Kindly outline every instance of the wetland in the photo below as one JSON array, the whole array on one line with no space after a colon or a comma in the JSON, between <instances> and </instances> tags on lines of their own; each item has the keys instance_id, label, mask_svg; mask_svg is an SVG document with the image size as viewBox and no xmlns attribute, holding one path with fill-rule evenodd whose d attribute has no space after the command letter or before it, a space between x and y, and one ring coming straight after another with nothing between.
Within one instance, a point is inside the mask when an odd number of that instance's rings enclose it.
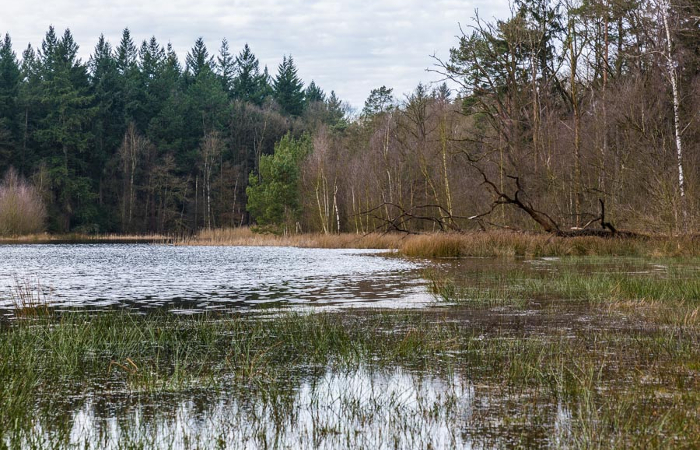
<instances>
[{"instance_id":1,"label":"wetland","mask_svg":"<svg viewBox=\"0 0 700 450\"><path fill-rule=\"evenodd\" d=\"M394 252L266 247L203 247L127 244L0 246L0 311L0 448L660 448L698 448L700 432L700 259L693 257L614 256L406 258Z\"/></svg>"}]
</instances>

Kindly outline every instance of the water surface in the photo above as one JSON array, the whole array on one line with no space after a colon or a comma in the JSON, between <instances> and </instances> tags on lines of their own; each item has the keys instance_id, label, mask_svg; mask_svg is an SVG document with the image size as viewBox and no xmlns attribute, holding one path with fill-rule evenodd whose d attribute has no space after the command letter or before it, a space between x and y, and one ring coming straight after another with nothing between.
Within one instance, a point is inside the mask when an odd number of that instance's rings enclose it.
<instances>
[{"instance_id":1,"label":"water surface","mask_svg":"<svg viewBox=\"0 0 700 450\"><path fill-rule=\"evenodd\" d=\"M139 244L61 244L57 245L0 245L0 291L12 292L17 281L40 284L53 305L61 307L71 306L104 307L117 305L144 308L164 307L189 311L287 305L408 307L424 305L432 300L419 276L420 264L370 250L324 249L306 249L282 247L198 247ZM6 297L0 300L0 307L9 306L12 302Z\"/></svg>"}]
</instances>

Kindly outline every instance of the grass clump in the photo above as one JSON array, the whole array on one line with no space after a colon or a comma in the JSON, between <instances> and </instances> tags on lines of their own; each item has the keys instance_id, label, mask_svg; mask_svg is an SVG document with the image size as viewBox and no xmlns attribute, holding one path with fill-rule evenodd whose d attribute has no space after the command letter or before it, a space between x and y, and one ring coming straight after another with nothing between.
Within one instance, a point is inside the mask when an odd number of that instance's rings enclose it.
<instances>
[{"instance_id":1,"label":"grass clump","mask_svg":"<svg viewBox=\"0 0 700 450\"><path fill-rule=\"evenodd\" d=\"M50 307L50 296L38 280L34 281L27 279L22 280L15 278L14 282L15 284L14 289L10 294L14 316L17 318L27 318L48 317L53 313Z\"/></svg>"},{"instance_id":2,"label":"grass clump","mask_svg":"<svg viewBox=\"0 0 700 450\"><path fill-rule=\"evenodd\" d=\"M659 313L656 320L671 320L675 323L696 323L700 304L700 279L696 274L697 260L684 259L615 258L607 257L568 257L559 259L542 259L498 264L491 260L460 260L461 269L452 270L448 268L427 270L424 275L429 281L430 290L438 299L448 302L485 306L507 306L522 307L537 302L582 302L605 306L611 311L617 308L631 312L637 306L640 314Z\"/></svg>"}]
</instances>

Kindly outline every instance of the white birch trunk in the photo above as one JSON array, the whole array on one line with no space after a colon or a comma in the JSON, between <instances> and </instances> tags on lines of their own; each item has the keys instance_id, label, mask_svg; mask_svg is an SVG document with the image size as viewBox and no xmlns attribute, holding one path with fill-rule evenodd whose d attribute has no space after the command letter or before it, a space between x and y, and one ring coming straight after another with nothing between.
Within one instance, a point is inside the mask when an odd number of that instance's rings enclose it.
<instances>
[{"instance_id":1,"label":"white birch trunk","mask_svg":"<svg viewBox=\"0 0 700 450\"><path fill-rule=\"evenodd\" d=\"M667 68L668 74L672 88L674 117L674 129L677 155L678 185L681 202L682 212L684 219L687 213L685 206L685 184L683 166L683 157L680 118L680 96L679 92L675 61L673 60L672 47L672 41L668 18L670 13L670 4L669 0L664 0L662 4L662 15L663 23L666 35L666 50Z\"/></svg>"}]
</instances>

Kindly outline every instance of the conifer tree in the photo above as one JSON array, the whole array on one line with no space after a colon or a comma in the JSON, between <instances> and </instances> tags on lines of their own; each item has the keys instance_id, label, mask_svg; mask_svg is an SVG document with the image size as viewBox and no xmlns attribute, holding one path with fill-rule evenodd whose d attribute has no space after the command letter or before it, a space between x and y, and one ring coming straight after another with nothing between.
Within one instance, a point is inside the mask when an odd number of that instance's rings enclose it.
<instances>
[{"instance_id":1,"label":"conifer tree","mask_svg":"<svg viewBox=\"0 0 700 450\"><path fill-rule=\"evenodd\" d=\"M331 94L326 102L326 106L328 111L328 120L329 124L337 128L344 129L348 124L345 118L346 112L342 102L337 96L335 92L331 90Z\"/></svg>"},{"instance_id":2,"label":"conifer tree","mask_svg":"<svg viewBox=\"0 0 700 450\"><path fill-rule=\"evenodd\" d=\"M20 174L26 176L34 158L35 150L38 146L34 143L36 129L41 107L41 80L39 59L37 53L30 43L22 54L22 61L20 69L22 82L20 88L18 102L18 106L20 113L21 142L19 145L19 159L12 164L19 170Z\"/></svg>"},{"instance_id":3,"label":"conifer tree","mask_svg":"<svg viewBox=\"0 0 700 450\"><path fill-rule=\"evenodd\" d=\"M16 55L12 48L12 43L9 34L6 34L4 40L0 42L0 172L7 168L7 163L12 160L17 152L20 132L18 104L18 100L20 85L20 70Z\"/></svg>"},{"instance_id":4,"label":"conifer tree","mask_svg":"<svg viewBox=\"0 0 700 450\"><path fill-rule=\"evenodd\" d=\"M131 37L130 30L126 27L123 31L120 43L116 50L117 56L117 65L118 69L122 75L126 75L128 71L133 70L137 65L138 51Z\"/></svg>"},{"instance_id":5,"label":"conifer tree","mask_svg":"<svg viewBox=\"0 0 700 450\"><path fill-rule=\"evenodd\" d=\"M235 60L234 56L230 53L229 47L227 39L223 38L217 59L217 66L218 74L221 79L222 87L227 94L231 95L233 89L233 85L236 69Z\"/></svg>"},{"instance_id":6,"label":"conifer tree","mask_svg":"<svg viewBox=\"0 0 700 450\"><path fill-rule=\"evenodd\" d=\"M119 104L115 108L116 117L122 117L121 126L125 129L130 122L135 121L142 123L146 120L142 111L142 100L140 97L142 93L141 84L141 74L138 62L138 50L131 37L130 30L126 27L123 31L120 43L116 50L117 66L120 77L118 99Z\"/></svg>"},{"instance_id":7,"label":"conifer tree","mask_svg":"<svg viewBox=\"0 0 700 450\"><path fill-rule=\"evenodd\" d=\"M96 107L93 129L95 140L95 150L92 157L93 165L91 172L101 179L104 173L103 168L110 156L118 146L120 141L119 137L122 131L122 122L113 120L120 115L118 108L120 104L120 76L116 57L110 43L101 35L88 63L90 74L90 79Z\"/></svg>"},{"instance_id":8,"label":"conifer tree","mask_svg":"<svg viewBox=\"0 0 700 450\"><path fill-rule=\"evenodd\" d=\"M166 59L166 53L164 48L159 45L155 36L152 36L149 41L143 41L139 52L141 71L147 86L154 80L156 79L162 66Z\"/></svg>"},{"instance_id":9,"label":"conifer tree","mask_svg":"<svg viewBox=\"0 0 700 450\"><path fill-rule=\"evenodd\" d=\"M186 57L186 72L193 78L197 78L203 71L212 71L214 63L214 57L210 56L202 37L199 37L195 42L195 44Z\"/></svg>"},{"instance_id":10,"label":"conifer tree","mask_svg":"<svg viewBox=\"0 0 700 450\"><path fill-rule=\"evenodd\" d=\"M305 101L307 105L316 102L325 102L326 98L325 94L321 88L312 80L311 82L305 91L304 98L305 96Z\"/></svg>"},{"instance_id":11,"label":"conifer tree","mask_svg":"<svg viewBox=\"0 0 700 450\"><path fill-rule=\"evenodd\" d=\"M292 116L300 116L303 111L304 105L304 97L303 84L297 74L297 69L294 64L291 54L289 57L284 57L282 62L278 68L278 73L273 82L274 96L275 99L285 113Z\"/></svg>"},{"instance_id":12,"label":"conifer tree","mask_svg":"<svg viewBox=\"0 0 700 450\"><path fill-rule=\"evenodd\" d=\"M233 81L233 97L244 102L248 102L261 106L264 100L267 83L265 74L261 74L259 68L259 61L252 52L247 43L234 61L237 69L237 75Z\"/></svg>"},{"instance_id":13,"label":"conifer tree","mask_svg":"<svg viewBox=\"0 0 700 450\"><path fill-rule=\"evenodd\" d=\"M95 110L91 105L93 98L89 93L89 86L87 68L77 57L78 48L68 28L60 40L56 39L55 30L51 27L42 45L41 63L42 83L42 104L46 107L37 132L37 139L42 146L44 159L48 166L54 190L55 203L58 207L57 213L50 216L54 219L53 227L62 231L70 230L74 225L87 225L95 219L96 213L92 201L94 197L91 181L84 171L88 157L87 152L93 137L88 127L94 115Z\"/></svg>"}]
</instances>

